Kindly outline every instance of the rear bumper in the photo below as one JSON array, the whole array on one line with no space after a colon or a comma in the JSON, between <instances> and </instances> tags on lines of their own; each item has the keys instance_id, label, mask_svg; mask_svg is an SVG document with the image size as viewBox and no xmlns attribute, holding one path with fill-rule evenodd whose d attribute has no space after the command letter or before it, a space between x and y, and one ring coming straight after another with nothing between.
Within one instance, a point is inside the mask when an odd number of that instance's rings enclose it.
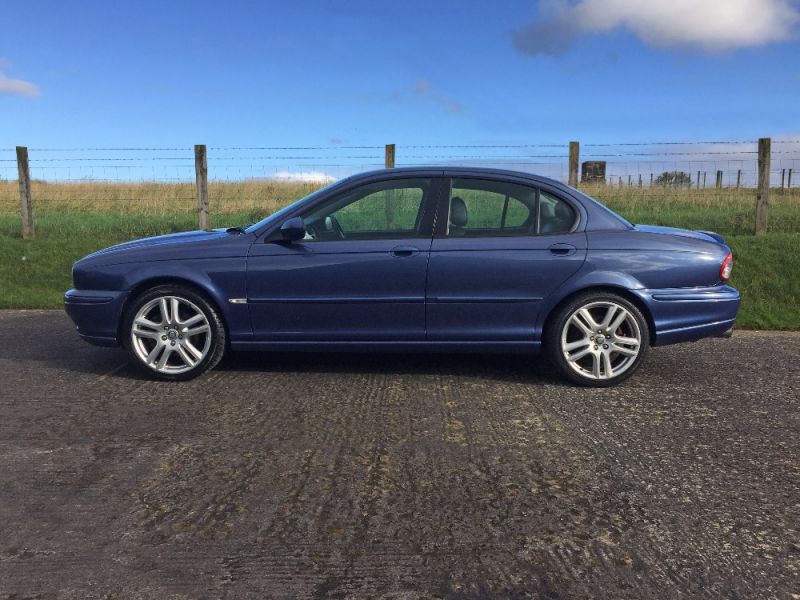
<instances>
[{"instance_id":1,"label":"rear bumper","mask_svg":"<svg viewBox=\"0 0 800 600\"><path fill-rule=\"evenodd\" d=\"M721 334L720 334L716 337L725 338L727 339L732 337L733 333L733 326L731 326L731 327Z\"/></svg>"},{"instance_id":2,"label":"rear bumper","mask_svg":"<svg viewBox=\"0 0 800 600\"><path fill-rule=\"evenodd\" d=\"M710 286L712 287L647 290L636 291L650 310L655 330L654 346L658 346L710 337L730 337L736 318L740 302L739 292L733 287L726 285Z\"/></svg>"},{"instance_id":3,"label":"rear bumper","mask_svg":"<svg viewBox=\"0 0 800 600\"><path fill-rule=\"evenodd\" d=\"M116 346L120 345L118 338L118 325L122 307L128 292L122 292L103 290L81 290L71 289L65 293L64 300L65 311L74 323L81 338L90 343L103 346Z\"/></svg>"}]
</instances>

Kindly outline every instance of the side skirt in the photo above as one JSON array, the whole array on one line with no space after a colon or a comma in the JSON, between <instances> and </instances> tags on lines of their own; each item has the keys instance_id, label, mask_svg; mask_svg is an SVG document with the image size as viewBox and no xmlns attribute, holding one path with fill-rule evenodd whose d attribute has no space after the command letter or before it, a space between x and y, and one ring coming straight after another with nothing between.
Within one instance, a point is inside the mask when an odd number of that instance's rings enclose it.
<instances>
[{"instance_id":1,"label":"side skirt","mask_svg":"<svg viewBox=\"0 0 800 600\"><path fill-rule=\"evenodd\" d=\"M347 342L331 342L321 341L315 342L267 341L233 341L229 344L232 350L243 351L341 352L366 352L370 351L389 352L412 352L457 353L493 353L538 354L541 350L541 342L486 342L482 341L474 342L456 341L452 342L438 341L433 342L417 341Z\"/></svg>"}]
</instances>

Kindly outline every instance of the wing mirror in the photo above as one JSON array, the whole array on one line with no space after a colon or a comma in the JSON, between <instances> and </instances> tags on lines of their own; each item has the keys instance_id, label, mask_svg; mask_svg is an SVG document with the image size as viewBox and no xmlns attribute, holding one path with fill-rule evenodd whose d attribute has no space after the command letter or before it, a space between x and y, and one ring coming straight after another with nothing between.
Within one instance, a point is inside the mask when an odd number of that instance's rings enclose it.
<instances>
[{"instance_id":1,"label":"wing mirror","mask_svg":"<svg viewBox=\"0 0 800 600\"><path fill-rule=\"evenodd\" d=\"M306 234L306 229L304 221L301 217L294 217L285 221L280 228L280 232L283 239L287 241L295 241L304 238Z\"/></svg>"}]
</instances>

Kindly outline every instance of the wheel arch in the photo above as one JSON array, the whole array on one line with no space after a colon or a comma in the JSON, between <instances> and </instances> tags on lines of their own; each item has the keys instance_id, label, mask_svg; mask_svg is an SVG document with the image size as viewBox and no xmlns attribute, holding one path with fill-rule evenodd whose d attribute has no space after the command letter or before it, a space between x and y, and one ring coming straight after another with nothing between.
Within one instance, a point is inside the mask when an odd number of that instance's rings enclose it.
<instances>
[{"instance_id":1,"label":"wheel arch","mask_svg":"<svg viewBox=\"0 0 800 600\"><path fill-rule=\"evenodd\" d=\"M127 338L124 334L125 316L132 303L140 296L148 290L161 285L178 285L188 288L202 296L215 310L227 332L229 328L226 314L222 309L222 304L213 291L195 281L177 276L157 276L143 279L135 284L130 290L121 308L117 326L117 338L123 347L127 347ZM229 335L225 335L229 343Z\"/></svg>"},{"instance_id":2,"label":"wheel arch","mask_svg":"<svg viewBox=\"0 0 800 600\"><path fill-rule=\"evenodd\" d=\"M648 330L649 345L652 346L655 340L656 332L655 324L650 309L642 299L625 287L613 285L591 285L572 291L561 299L550 308L543 320L542 333L542 340L549 334L549 328L551 327L553 318L563 306L576 297L589 292L604 293L611 293L622 297L638 308L644 317L647 324Z\"/></svg>"}]
</instances>

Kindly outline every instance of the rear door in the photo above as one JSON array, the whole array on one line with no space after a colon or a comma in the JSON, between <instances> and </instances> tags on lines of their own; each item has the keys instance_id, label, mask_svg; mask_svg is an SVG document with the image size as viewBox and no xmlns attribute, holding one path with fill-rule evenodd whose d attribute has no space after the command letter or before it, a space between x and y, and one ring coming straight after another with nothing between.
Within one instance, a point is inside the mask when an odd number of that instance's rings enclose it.
<instances>
[{"instance_id":1,"label":"rear door","mask_svg":"<svg viewBox=\"0 0 800 600\"><path fill-rule=\"evenodd\" d=\"M579 213L569 202L546 190L507 181L472 178L453 178L448 193L439 208L439 216L430 255L427 290L427 324L429 340L498 341L532 341L536 320L542 301L580 268L586 257L586 237L582 231L576 231Z\"/></svg>"}]
</instances>

